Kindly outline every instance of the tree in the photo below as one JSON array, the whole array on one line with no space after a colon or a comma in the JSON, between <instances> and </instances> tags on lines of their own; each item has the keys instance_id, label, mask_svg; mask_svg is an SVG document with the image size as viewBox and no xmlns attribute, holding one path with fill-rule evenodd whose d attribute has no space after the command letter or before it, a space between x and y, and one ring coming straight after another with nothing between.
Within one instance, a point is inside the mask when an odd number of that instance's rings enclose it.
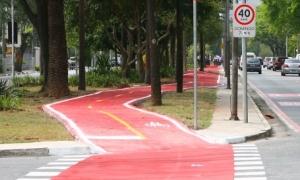
<instances>
[{"instance_id":1,"label":"tree","mask_svg":"<svg viewBox=\"0 0 300 180\"><path fill-rule=\"evenodd\" d=\"M155 34L156 27L155 16L155 0L147 0L147 33L148 39L147 37L148 42L149 52L149 56L151 67L151 92L152 104L155 105L160 105L162 104L161 93L160 70L160 64L158 60L157 53L157 38Z\"/></svg>"},{"instance_id":2,"label":"tree","mask_svg":"<svg viewBox=\"0 0 300 180\"><path fill-rule=\"evenodd\" d=\"M69 94L68 83L68 71L67 56L66 43L65 30L64 15L64 11L63 0L50 0L48 3L48 29L49 39L48 43L49 49L49 57L48 84L48 92L49 96L52 96L58 98L65 96Z\"/></svg>"},{"instance_id":3,"label":"tree","mask_svg":"<svg viewBox=\"0 0 300 180\"><path fill-rule=\"evenodd\" d=\"M41 57L41 74L43 75L44 79L44 83L42 89L42 91L47 92L48 78L48 65L49 57L48 36L48 10L47 6L48 0L20 0L19 2L22 7L23 7L24 11L35 29L38 35L40 43L41 54L40 59Z\"/></svg>"}]
</instances>

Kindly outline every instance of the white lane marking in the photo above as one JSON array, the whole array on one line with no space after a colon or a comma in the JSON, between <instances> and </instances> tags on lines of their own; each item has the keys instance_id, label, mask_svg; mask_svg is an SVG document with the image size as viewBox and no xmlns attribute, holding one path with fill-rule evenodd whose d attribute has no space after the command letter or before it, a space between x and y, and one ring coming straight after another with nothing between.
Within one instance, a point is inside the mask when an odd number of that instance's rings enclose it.
<instances>
[{"instance_id":1,"label":"white lane marking","mask_svg":"<svg viewBox=\"0 0 300 180\"><path fill-rule=\"evenodd\" d=\"M16 180L51 180L48 178L19 178Z\"/></svg>"},{"instance_id":2,"label":"white lane marking","mask_svg":"<svg viewBox=\"0 0 300 180\"><path fill-rule=\"evenodd\" d=\"M233 147L234 150L257 150L257 147Z\"/></svg>"},{"instance_id":3,"label":"white lane marking","mask_svg":"<svg viewBox=\"0 0 300 180\"><path fill-rule=\"evenodd\" d=\"M295 94L291 93L269 93L268 96L274 98L291 98L300 97L300 94L298 93L293 93Z\"/></svg>"},{"instance_id":4,"label":"white lane marking","mask_svg":"<svg viewBox=\"0 0 300 180\"><path fill-rule=\"evenodd\" d=\"M242 157L240 158L234 158L235 161L252 161L261 160L261 158L259 157Z\"/></svg>"},{"instance_id":5,"label":"white lane marking","mask_svg":"<svg viewBox=\"0 0 300 180\"><path fill-rule=\"evenodd\" d=\"M59 175L61 172L31 172L27 174L24 176L37 177L50 177Z\"/></svg>"},{"instance_id":6,"label":"white lane marking","mask_svg":"<svg viewBox=\"0 0 300 180\"><path fill-rule=\"evenodd\" d=\"M298 101L280 101L282 102L278 102L280 106L295 107L299 107L300 106L300 102Z\"/></svg>"},{"instance_id":7,"label":"white lane marking","mask_svg":"<svg viewBox=\"0 0 300 180\"><path fill-rule=\"evenodd\" d=\"M262 176L267 174L263 171L257 171L255 172L237 172L236 171L235 176Z\"/></svg>"},{"instance_id":8,"label":"white lane marking","mask_svg":"<svg viewBox=\"0 0 300 180\"><path fill-rule=\"evenodd\" d=\"M142 140L144 139L138 136L87 136L88 139L93 140Z\"/></svg>"},{"instance_id":9,"label":"white lane marking","mask_svg":"<svg viewBox=\"0 0 300 180\"><path fill-rule=\"evenodd\" d=\"M253 144L234 144L231 146L236 147L257 147Z\"/></svg>"},{"instance_id":10,"label":"white lane marking","mask_svg":"<svg viewBox=\"0 0 300 180\"><path fill-rule=\"evenodd\" d=\"M48 163L48 165L74 165L78 163L79 162L52 162Z\"/></svg>"},{"instance_id":11,"label":"white lane marking","mask_svg":"<svg viewBox=\"0 0 300 180\"><path fill-rule=\"evenodd\" d=\"M262 166L241 166L239 167L235 167L235 169L234 167L235 171L240 171L255 170L264 170L264 167Z\"/></svg>"},{"instance_id":12,"label":"white lane marking","mask_svg":"<svg viewBox=\"0 0 300 180\"><path fill-rule=\"evenodd\" d=\"M258 150L235 150L235 153L258 153Z\"/></svg>"},{"instance_id":13,"label":"white lane marking","mask_svg":"<svg viewBox=\"0 0 300 180\"><path fill-rule=\"evenodd\" d=\"M92 155L68 155L64 156L64 158L87 158L91 156Z\"/></svg>"},{"instance_id":14,"label":"white lane marking","mask_svg":"<svg viewBox=\"0 0 300 180\"><path fill-rule=\"evenodd\" d=\"M242 165L262 165L264 164L260 161L242 161L238 162L235 162L233 163L237 166Z\"/></svg>"},{"instance_id":15,"label":"white lane marking","mask_svg":"<svg viewBox=\"0 0 300 180\"><path fill-rule=\"evenodd\" d=\"M265 177L243 177L239 178L234 178L234 180L267 180L267 178Z\"/></svg>"},{"instance_id":16,"label":"white lane marking","mask_svg":"<svg viewBox=\"0 0 300 180\"><path fill-rule=\"evenodd\" d=\"M234 157L260 157L260 154L234 154Z\"/></svg>"},{"instance_id":17,"label":"white lane marking","mask_svg":"<svg viewBox=\"0 0 300 180\"><path fill-rule=\"evenodd\" d=\"M69 166L48 166L44 167L36 168L39 170L65 170L69 168Z\"/></svg>"},{"instance_id":18,"label":"white lane marking","mask_svg":"<svg viewBox=\"0 0 300 180\"><path fill-rule=\"evenodd\" d=\"M59 159L56 161L69 162L72 161L70 162L81 161L85 159L86 158L66 158L62 159Z\"/></svg>"},{"instance_id":19,"label":"white lane marking","mask_svg":"<svg viewBox=\"0 0 300 180\"><path fill-rule=\"evenodd\" d=\"M169 124L165 124L158 122L154 122L152 121L145 124L146 127L159 128L168 128L171 126Z\"/></svg>"}]
</instances>

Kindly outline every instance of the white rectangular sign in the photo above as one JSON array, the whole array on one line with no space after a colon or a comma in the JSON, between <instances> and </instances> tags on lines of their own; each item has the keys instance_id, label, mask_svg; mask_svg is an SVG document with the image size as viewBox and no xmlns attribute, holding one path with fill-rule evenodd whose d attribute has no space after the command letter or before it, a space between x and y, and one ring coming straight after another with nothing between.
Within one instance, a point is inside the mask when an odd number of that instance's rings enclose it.
<instances>
[{"instance_id":1,"label":"white rectangular sign","mask_svg":"<svg viewBox=\"0 0 300 180\"><path fill-rule=\"evenodd\" d=\"M240 3L236 4L235 2L234 6L233 15L233 37L255 37L256 33L256 12L255 7L248 3Z\"/></svg>"}]
</instances>

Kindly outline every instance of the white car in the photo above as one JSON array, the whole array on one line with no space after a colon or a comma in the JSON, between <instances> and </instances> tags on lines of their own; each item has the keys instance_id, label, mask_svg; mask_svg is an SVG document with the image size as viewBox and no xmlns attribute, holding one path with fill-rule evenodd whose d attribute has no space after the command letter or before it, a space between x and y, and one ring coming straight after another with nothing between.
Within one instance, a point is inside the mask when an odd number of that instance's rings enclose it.
<instances>
[{"instance_id":1,"label":"white car","mask_svg":"<svg viewBox=\"0 0 300 180\"><path fill-rule=\"evenodd\" d=\"M247 52L246 59L255 58L256 58L256 57L255 53L251 52ZM240 60L239 69L243 70L242 69L242 65L243 67L242 62L243 64L242 59L242 54Z\"/></svg>"}]
</instances>

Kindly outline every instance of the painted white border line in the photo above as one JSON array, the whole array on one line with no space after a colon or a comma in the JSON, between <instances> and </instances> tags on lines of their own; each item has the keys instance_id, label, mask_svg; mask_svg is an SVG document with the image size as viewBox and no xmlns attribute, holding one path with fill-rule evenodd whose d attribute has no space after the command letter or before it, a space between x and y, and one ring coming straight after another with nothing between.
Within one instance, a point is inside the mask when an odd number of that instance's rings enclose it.
<instances>
[{"instance_id":1,"label":"painted white border line","mask_svg":"<svg viewBox=\"0 0 300 180\"><path fill-rule=\"evenodd\" d=\"M94 140L142 140L144 139L138 136L91 136L89 135L85 137L89 138L87 139Z\"/></svg>"},{"instance_id":2,"label":"painted white border line","mask_svg":"<svg viewBox=\"0 0 300 180\"><path fill-rule=\"evenodd\" d=\"M252 82L248 81L248 84L256 91L258 95L266 101L266 102L281 120L290 128L296 132L300 133L300 126L285 113L272 101L269 97L255 86Z\"/></svg>"}]
</instances>

